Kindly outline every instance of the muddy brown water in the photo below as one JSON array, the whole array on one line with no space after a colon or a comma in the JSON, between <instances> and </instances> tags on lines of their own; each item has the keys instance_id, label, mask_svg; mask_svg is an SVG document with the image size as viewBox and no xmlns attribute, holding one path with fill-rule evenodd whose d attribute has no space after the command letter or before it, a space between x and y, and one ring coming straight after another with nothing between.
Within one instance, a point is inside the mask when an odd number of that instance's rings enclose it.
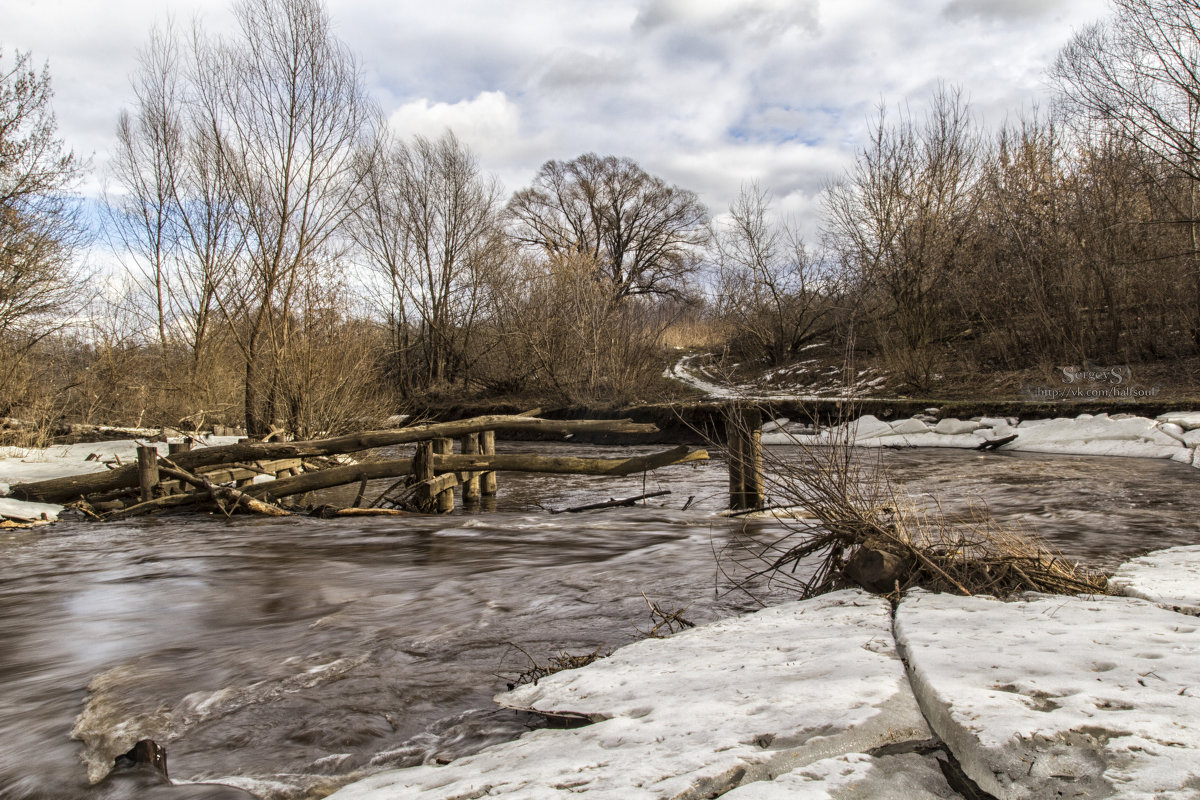
<instances>
[{"instance_id":1,"label":"muddy brown water","mask_svg":"<svg viewBox=\"0 0 1200 800\"><path fill-rule=\"evenodd\" d=\"M166 744L173 779L232 779L262 798L317 797L349 778L382 768L448 760L516 736L540 722L528 715L496 709L490 697L530 665L522 650L537 658L613 648L637 639L651 624L643 594L699 623L758 607L720 570L714 557L741 524L714 516L726 499L724 462L671 467L644 479L503 475L497 509L480 514L419 518L228 520L196 515L107 524L73 522L0 536L0 799L101 797L88 786L88 766L97 778L113 755L144 736ZM1035 530L1072 557L1107 566L1150 549L1200 542L1200 472L1171 462L904 449L880 454L897 482L913 497L936 495L947 509L982 501L1000 518ZM557 515L546 510L662 489L673 492L646 507ZM648 449L502 443L501 450L612 457ZM759 601L787 600L784 586L752 584ZM762 535L784 532L777 523L753 522ZM775 449L785 459L800 458L793 450Z\"/></svg>"}]
</instances>

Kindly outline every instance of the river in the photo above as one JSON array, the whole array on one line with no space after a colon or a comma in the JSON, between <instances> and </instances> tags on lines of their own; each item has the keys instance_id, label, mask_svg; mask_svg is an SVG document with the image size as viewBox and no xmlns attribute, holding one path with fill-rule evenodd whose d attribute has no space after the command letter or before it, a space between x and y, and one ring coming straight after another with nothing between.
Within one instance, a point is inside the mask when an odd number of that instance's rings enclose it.
<instances>
[{"instance_id":1,"label":"river","mask_svg":"<svg viewBox=\"0 0 1200 800\"><path fill-rule=\"evenodd\" d=\"M191 780L234 776L263 799L317 796L362 771L450 759L516 736L539 720L493 707L490 697L531 665L528 658L611 649L639 638L651 624L645 597L698 623L787 599L787 587L753 580L754 599L739 590L715 557L744 523L768 537L785 531L780 522L733 522L715 515L725 501L725 463L718 459L632 478L503 475L496 511L413 518L304 519L220 518L194 515L105 524L74 522L0 535L4 566L0 590L0 799L87 798L87 765L101 771L121 736L150 737L167 746L172 777ZM877 453L903 492L921 500L936 495L950 512L970 502L984 503L1003 521L1035 531L1072 557L1109 568L1131 554L1200 541L1198 472L1174 462L942 450L900 450ZM561 515L546 510L662 489L673 492L645 507ZM650 449L505 442L500 450L605 457ZM775 449L786 461L800 456Z\"/></svg>"}]
</instances>

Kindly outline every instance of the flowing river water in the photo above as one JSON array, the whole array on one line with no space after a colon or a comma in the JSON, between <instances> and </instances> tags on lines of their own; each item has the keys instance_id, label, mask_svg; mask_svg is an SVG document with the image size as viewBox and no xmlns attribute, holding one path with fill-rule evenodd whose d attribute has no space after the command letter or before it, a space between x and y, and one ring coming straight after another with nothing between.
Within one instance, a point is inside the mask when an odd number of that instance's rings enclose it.
<instances>
[{"instance_id":1,"label":"flowing river water","mask_svg":"<svg viewBox=\"0 0 1200 800\"><path fill-rule=\"evenodd\" d=\"M644 596L699 623L788 599L787 586L752 581L755 599L740 591L715 557L745 523L767 537L785 532L782 523L731 521L716 515L726 501L726 465L717 458L706 464L675 466L643 478L504 475L495 511L414 518L272 519L191 515L109 524L69 522L0 537L0 799L99 797L87 784L131 738L150 737L167 746L173 779L235 779L262 799L319 796L355 775L383 768L451 759L516 736L539 721L529 715L496 709L490 697L531 665L529 658L612 649L640 637L652 624ZM1200 542L1200 472L1173 462L941 450L900 450L879 454L902 491L919 499L935 496L951 511L969 501L984 502L998 518L1037 532L1073 558L1108 567L1142 551ZM651 449L503 442L500 450L612 457ZM553 509L662 489L673 492L643 507L551 515ZM772 450L785 459L799 457L787 449Z\"/></svg>"}]
</instances>

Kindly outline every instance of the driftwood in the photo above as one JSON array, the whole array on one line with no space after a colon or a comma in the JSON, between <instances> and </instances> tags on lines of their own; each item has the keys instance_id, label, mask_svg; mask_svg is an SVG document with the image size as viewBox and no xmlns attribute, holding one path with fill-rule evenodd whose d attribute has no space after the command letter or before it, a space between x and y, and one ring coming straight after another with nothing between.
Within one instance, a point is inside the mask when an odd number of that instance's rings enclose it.
<instances>
[{"instance_id":1,"label":"driftwood","mask_svg":"<svg viewBox=\"0 0 1200 800\"><path fill-rule=\"evenodd\" d=\"M671 494L671 490L664 490L656 492L647 493L633 497L611 500L603 502L572 507L551 513L574 513L611 508L632 506L641 501Z\"/></svg>"},{"instance_id":2,"label":"driftwood","mask_svg":"<svg viewBox=\"0 0 1200 800\"><path fill-rule=\"evenodd\" d=\"M354 452L442 437L456 437L489 430L532 430L562 435L592 431L632 434L652 433L658 429L654 425L633 423L629 420L587 420L559 421L527 416L493 415L452 422L426 424L395 430L359 433L338 437L300 442L270 443L247 442L223 446L198 448L176 456L175 462L183 469L193 471L202 466L290 458L306 458ZM138 474L136 464L114 468L106 473L93 473L12 485L11 495L24 500L58 503L74 500L80 496L138 486Z\"/></svg>"},{"instance_id":3,"label":"driftwood","mask_svg":"<svg viewBox=\"0 0 1200 800\"><path fill-rule=\"evenodd\" d=\"M1014 433L1002 437L986 440L979 444L975 449L981 451L995 450L1018 439L1018 434Z\"/></svg>"}]
</instances>

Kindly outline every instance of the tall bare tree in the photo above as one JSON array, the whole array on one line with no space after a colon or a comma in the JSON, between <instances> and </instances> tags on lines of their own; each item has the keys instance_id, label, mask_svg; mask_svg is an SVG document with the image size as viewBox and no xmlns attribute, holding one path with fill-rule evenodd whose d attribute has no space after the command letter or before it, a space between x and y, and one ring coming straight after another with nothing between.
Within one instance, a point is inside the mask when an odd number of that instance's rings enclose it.
<instances>
[{"instance_id":1,"label":"tall bare tree","mask_svg":"<svg viewBox=\"0 0 1200 800\"><path fill-rule=\"evenodd\" d=\"M140 111L122 126L123 159L133 196L148 199L152 208L139 218L151 281L161 277L160 249L183 242L202 287L213 274L211 269L236 254L236 266L212 295L242 356L244 417L249 432L265 432L278 410L282 359L291 339L293 303L306 277L338 261L346 221L354 212L353 199L364 170L356 152L370 136L378 113L365 94L353 55L334 35L321 0L243 0L233 6L240 31L229 39L210 36L197 24L186 51L187 64L176 72L174 45L153 43L138 82ZM165 215L152 207L166 202Z\"/></svg>"},{"instance_id":2,"label":"tall bare tree","mask_svg":"<svg viewBox=\"0 0 1200 800\"><path fill-rule=\"evenodd\" d=\"M31 346L79 310L71 305L81 295L76 256L84 235L76 203L69 193L83 167L57 136L57 128L51 105L53 93L48 68L36 69L29 53L6 54L0 49L0 387L7 383L11 372ZM0 388L0 409L11 399Z\"/></svg>"},{"instance_id":3,"label":"tall bare tree","mask_svg":"<svg viewBox=\"0 0 1200 800\"><path fill-rule=\"evenodd\" d=\"M120 190L110 202L115 229L129 267L149 303L160 348L167 357L176 341L183 338L193 373L199 369L216 325L218 295L243 252L229 182L222 179L223 165L209 125L195 103L184 70L182 47L172 31L155 29L134 77L135 109L123 111L118 122L118 142L110 167Z\"/></svg>"},{"instance_id":4,"label":"tall bare tree","mask_svg":"<svg viewBox=\"0 0 1200 800\"><path fill-rule=\"evenodd\" d=\"M683 280L697 269L697 249L709 242L708 213L696 194L649 174L631 159L587 153L567 162L552 160L542 165L531 187L515 192L507 208L510 234L518 244L542 250L549 257L561 259L584 255L596 265L595 278L607 284L616 299L634 295L677 295L683 292Z\"/></svg>"},{"instance_id":5,"label":"tall bare tree","mask_svg":"<svg viewBox=\"0 0 1200 800\"><path fill-rule=\"evenodd\" d=\"M499 189L495 180L482 173L472 152L449 131L436 140L418 136L408 143L390 139L377 151L366 179L361 185L355 238L390 289L393 335L403 387L409 390L436 385L453 378L467 380L473 331L485 276L506 254L499 223Z\"/></svg>"},{"instance_id":6,"label":"tall bare tree","mask_svg":"<svg viewBox=\"0 0 1200 800\"><path fill-rule=\"evenodd\" d=\"M827 332L827 323L831 309L829 299L834 289L833 276L823 272L809 254L801 237L792 225L773 219L769 193L756 183L744 185L730 207L728 218L719 225L715 239L718 263L717 306L722 315L734 328L734 339L750 358L761 359L774 366L786 363L797 356L805 345Z\"/></svg>"},{"instance_id":7,"label":"tall bare tree","mask_svg":"<svg viewBox=\"0 0 1200 800\"><path fill-rule=\"evenodd\" d=\"M880 310L891 326L880 335L881 346L891 354L906 383L927 389L939 357L936 348L945 335L947 279L953 275L965 250L966 235L972 223L979 139L971 123L968 106L960 91L942 86L934 93L926 117L919 122L906 113L890 125L882 108L870 142L843 179L828 189L825 202L829 230L846 263L857 273L862 292L876 291L884 303Z\"/></svg>"}]
</instances>

